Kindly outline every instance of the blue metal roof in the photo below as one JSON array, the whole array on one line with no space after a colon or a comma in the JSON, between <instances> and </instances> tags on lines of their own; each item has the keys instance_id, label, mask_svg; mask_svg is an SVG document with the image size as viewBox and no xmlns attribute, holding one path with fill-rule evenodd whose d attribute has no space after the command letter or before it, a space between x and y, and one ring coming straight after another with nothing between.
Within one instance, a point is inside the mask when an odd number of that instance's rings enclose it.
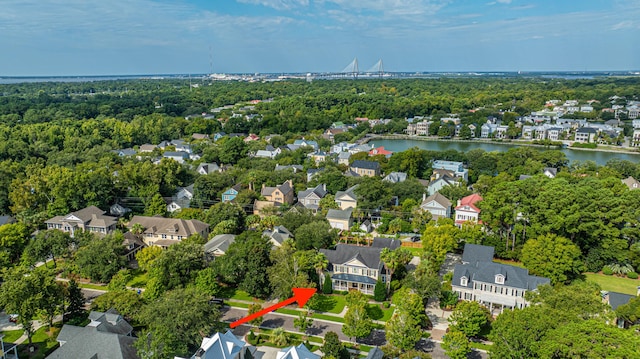
<instances>
[{"instance_id":1,"label":"blue metal roof","mask_svg":"<svg viewBox=\"0 0 640 359\"><path fill-rule=\"evenodd\" d=\"M370 277L351 274L341 273L337 273L339 274L334 274L332 275L332 279L344 280L352 282L375 285L376 284L376 280Z\"/></svg>"}]
</instances>

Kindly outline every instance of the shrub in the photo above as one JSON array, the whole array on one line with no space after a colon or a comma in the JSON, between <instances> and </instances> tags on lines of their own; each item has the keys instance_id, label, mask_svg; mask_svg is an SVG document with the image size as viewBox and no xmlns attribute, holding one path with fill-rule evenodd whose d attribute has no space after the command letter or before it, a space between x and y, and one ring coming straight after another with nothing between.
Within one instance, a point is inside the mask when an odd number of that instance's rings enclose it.
<instances>
[{"instance_id":1,"label":"shrub","mask_svg":"<svg viewBox=\"0 0 640 359\"><path fill-rule=\"evenodd\" d=\"M627 272L627 277L631 279L638 279L638 273L634 272L629 272L628 274Z\"/></svg>"},{"instance_id":2,"label":"shrub","mask_svg":"<svg viewBox=\"0 0 640 359\"><path fill-rule=\"evenodd\" d=\"M331 278L329 274L325 274L324 279L324 281L322 290L324 294L331 294L332 292L332 283Z\"/></svg>"},{"instance_id":3,"label":"shrub","mask_svg":"<svg viewBox=\"0 0 640 359\"><path fill-rule=\"evenodd\" d=\"M390 303L385 301L383 304L383 307L386 309L390 308Z\"/></svg>"},{"instance_id":4,"label":"shrub","mask_svg":"<svg viewBox=\"0 0 640 359\"><path fill-rule=\"evenodd\" d=\"M386 287L384 283L379 279L378 279L375 285L374 290L374 300L380 302L384 301L386 298Z\"/></svg>"},{"instance_id":5,"label":"shrub","mask_svg":"<svg viewBox=\"0 0 640 359\"><path fill-rule=\"evenodd\" d=\"M605 275L613 275L613 270L608 266L604 266L602 269L602 273Z\"/></svg>"}]
</instances>

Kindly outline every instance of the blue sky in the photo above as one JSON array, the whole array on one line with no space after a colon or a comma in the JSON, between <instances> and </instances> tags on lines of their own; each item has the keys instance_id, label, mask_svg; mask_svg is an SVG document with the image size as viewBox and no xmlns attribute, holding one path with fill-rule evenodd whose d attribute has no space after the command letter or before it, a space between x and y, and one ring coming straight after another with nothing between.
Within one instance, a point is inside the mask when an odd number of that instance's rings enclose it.
<instances>
[{"instance_id":1,"label":"blue sky","mask_svg":"<svg viewBox=\"0 0 640 359\"><path fill-rule=\"evenodd\" d=\"M386 71L543 71L640 70L640 0L265 0L0 0L0 76L80 75L197 73L220 72L339 72L357 56L361 70L366 70L382 59Z\"/></svg>"}]
</instances>

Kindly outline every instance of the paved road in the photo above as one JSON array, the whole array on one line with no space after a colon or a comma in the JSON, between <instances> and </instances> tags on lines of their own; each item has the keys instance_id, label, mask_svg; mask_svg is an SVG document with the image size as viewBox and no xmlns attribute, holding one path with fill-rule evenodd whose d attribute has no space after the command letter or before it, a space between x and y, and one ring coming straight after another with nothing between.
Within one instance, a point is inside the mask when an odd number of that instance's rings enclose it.
<instances>
[{"instance_id":1,"label":"paved road","mask_svg":"<svg viewBox=\"0 0 640 359\"><path fill-rule=\"evenodd\" d=\"M288 331L298 332L293 323L294 317L275 313L264 315L264 320L261 326L271 328L282 327ZM308 333L314 336L323 336L330 331L337 333L340 339L348 341L351 340L341 332L341 324L323 321L314 320L313 324ZM429 339L423 339L418 344L418 348L430 353L434 359L447 358L439 343L433 341ZM232 308L226 306L222 308L222 320L229 322L237 320L247 315L247 310L240 308ZM385 344L384 331L375 330L369 337L360 341L360 343L375 346L381 346ZM242 325L233 330L235 335L242 337L248 333L250 327L246 325ZM487 358L486 354L482 353L474 353L469 358Z\"/></svg>"}]
</instances>

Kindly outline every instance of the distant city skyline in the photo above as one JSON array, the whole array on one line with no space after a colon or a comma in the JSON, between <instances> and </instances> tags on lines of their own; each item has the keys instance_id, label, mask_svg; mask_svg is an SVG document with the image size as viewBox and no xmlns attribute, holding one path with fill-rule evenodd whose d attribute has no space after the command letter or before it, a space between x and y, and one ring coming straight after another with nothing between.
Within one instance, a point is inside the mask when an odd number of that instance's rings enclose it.
<instances>
[{"instance_id":1,"label":"distant city skyline","mask_svg":"<svg viewBox=\"0 0 640 359\"><path fill-rule=\"evenodd\" d=\"M458 72L463 71L640 71L640 0L529 1L513 0L235 0L65 0L3 0L0 15L0 76L66 76L192 73L219 73L340 72L357 56L360 70L366 70L382 58L386 71Z\"/></svg>"}]
</instances>

